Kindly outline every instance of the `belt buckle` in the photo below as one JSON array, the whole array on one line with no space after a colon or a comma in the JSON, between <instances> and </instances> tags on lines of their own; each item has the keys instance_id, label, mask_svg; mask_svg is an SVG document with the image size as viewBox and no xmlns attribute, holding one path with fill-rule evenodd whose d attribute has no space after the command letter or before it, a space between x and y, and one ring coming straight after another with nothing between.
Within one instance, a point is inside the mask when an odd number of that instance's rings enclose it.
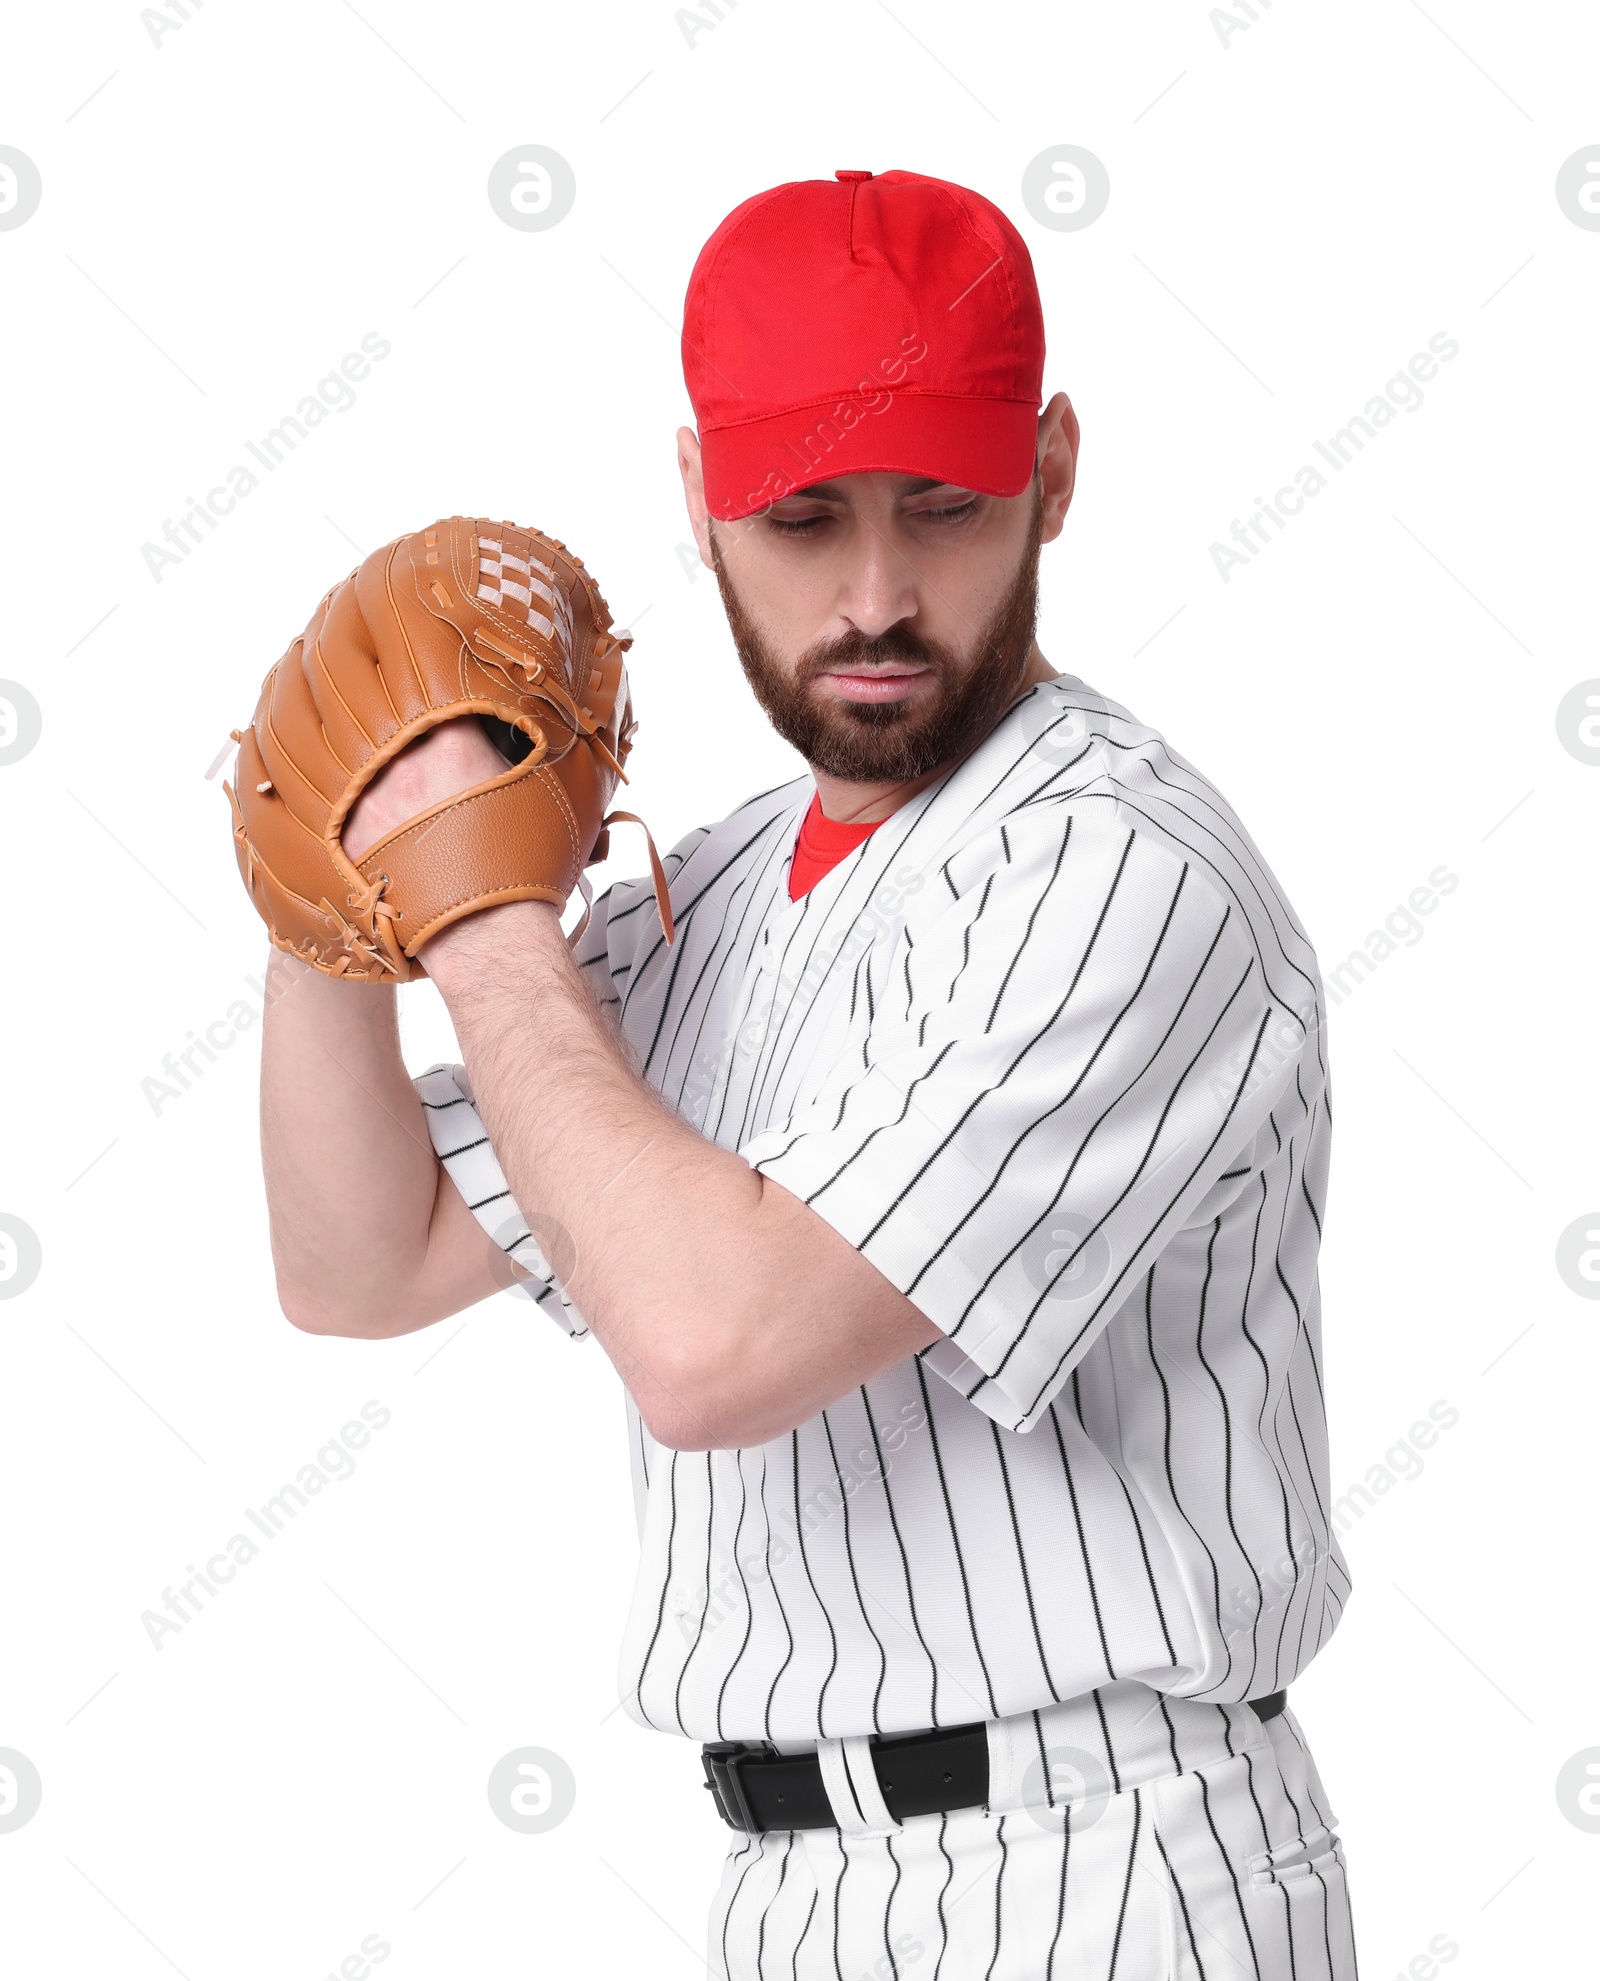
<instances>
[{"instance_id":1,"label":"belt buckle","mask_svg":"<svg viewBox=\"0 0 1600 1981\"><path fill-rule=\"evenodd\" d=\"M758 1834L761 1828L749 1806L739 1774L740 1764L747 1759L773 1757L777 1751L767 1742L726 1741L705 1744L702 1751L707 1787L712 1793L720 1816L730 1827L748 1834Z\"/></svg>"}]
</instances>

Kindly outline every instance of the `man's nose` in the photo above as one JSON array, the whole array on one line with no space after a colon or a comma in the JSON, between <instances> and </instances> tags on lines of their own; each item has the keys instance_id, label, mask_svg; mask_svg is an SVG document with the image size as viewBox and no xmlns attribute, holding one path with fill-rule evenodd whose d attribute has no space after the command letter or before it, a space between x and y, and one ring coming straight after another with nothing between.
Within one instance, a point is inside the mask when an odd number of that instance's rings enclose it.
<instances>
[{"instance_id":1,"label":"man's nose","mask_svg":"<svg viewBox=\"0 0 1600 1981\"><path fill-rule=\"evenodd\" d=\"M840 617L867 639L879 639L896 625L914 618L919 605L914 572L905 558L876 530L868 526L859 530L855 559L839 603Z\"/></svg>"}]
</instances>

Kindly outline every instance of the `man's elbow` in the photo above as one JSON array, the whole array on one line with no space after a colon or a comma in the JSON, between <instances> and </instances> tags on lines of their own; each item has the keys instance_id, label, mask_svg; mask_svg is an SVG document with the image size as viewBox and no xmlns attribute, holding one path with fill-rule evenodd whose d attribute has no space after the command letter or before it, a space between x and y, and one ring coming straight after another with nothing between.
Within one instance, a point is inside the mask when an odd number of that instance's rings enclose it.
<instances>
[{"instance_id":1,"label":"man's elbow","mask_svg":"<svg viewBox=\"0 0 1600 1981\"><path fill-rule=\"evenodd\" d=\"M280 1310L294 1328L309 1335L373 1339L382 1338L405 1330L409 1324L397 1325L393 1315L370 1313L348 1296L289 1285L280 1279L276 1289Z\"/></svg>"},{"instance_id":2,"label":"man's elbow","mask_svg":"<svg viewBox=\"0 0 1600 1981\"><path fill-rule=\"evenodd\" d=\"M771 1392L754 1371L746 1375L731 1367L727 1357L699 1354L675 1358L671 1365L643 1377L632 1390L647 1432L660 1447L683 1452L750 1449L785 1436L800 1420L788 1398Z\"/></svg>"},{"instance_id":3,"label":"man's elbow","mask_svg":"<svg viewBox=\"0 0 1600 1981\"><path fill-rule=\"evenodd\" d=\"M659 1397L648 1406L640 1405L640 1414L653 1441L664 1449L689 1453L753 1448L784 1435L794 1426L769 1420L746 1410L731 1409L707 1397L663 1402Z\"/></svg>"},{"instance_id":4,"label":"man's elbow","mask_svg":"<svg viewBox=\"0 0 1600 1981\"><path fill-rule=\"evenodd\" d=\"M278 1304L285 1319L299 1332L319 1336L355 1335L362 1331L353 1324L352 1317L326 1301L284 1288L280 1285L278 1289Z\"/></svg>"}]
</instances>

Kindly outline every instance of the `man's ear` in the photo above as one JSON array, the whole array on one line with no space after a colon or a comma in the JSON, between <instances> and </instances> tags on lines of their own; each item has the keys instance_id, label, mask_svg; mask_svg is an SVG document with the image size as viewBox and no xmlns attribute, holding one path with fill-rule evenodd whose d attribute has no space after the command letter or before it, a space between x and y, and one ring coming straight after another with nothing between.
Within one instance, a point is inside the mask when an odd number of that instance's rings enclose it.
<instances>
[{"instance_id":1,"label":"man's ear","mask_svg":"<svg viewBox=\"0 0 1600 1981\"><path fill-rule=\"evenodd\" d=\"M700 558L707 569L715 569L711 550L709 517L705 499L700 443L694 429L686 426L679 429L677 435L678 463L683 483L687 510Z\"/></svg>"},{"instance_id":2,"label":"man's ear","mask_svg":"<svg viewBox=\"0 0 1600 1981\"><path fill-rule=\"evenodd\" d=\"M1041 542L1050 542L1060 534L1074 490L1080 436L1078 421L1067 394L1056 393L1040 415L1037 451L1037 468L1042 484Z\"/></svg>"}]
</instances>

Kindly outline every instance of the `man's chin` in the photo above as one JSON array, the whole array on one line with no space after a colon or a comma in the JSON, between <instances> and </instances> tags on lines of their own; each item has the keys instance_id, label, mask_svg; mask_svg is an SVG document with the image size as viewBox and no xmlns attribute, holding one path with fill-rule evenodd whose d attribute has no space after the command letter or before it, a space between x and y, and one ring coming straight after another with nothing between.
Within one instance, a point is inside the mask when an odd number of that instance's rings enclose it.
<instances>
[{"instance_id":1,"label":"man's chin","mask_svg":"<svg viewBox=\"0 0 1600 1981\"><path fill-rule=\"evenodd\" d=\"M787 738L817 771L841 780L858 783L891 783L920 778L941 767L953 753L939 741L941 711L911 706L909 700L892 703L851 702L829 696L812 705L810 722Z\"/></svg>"}]
</instances>

